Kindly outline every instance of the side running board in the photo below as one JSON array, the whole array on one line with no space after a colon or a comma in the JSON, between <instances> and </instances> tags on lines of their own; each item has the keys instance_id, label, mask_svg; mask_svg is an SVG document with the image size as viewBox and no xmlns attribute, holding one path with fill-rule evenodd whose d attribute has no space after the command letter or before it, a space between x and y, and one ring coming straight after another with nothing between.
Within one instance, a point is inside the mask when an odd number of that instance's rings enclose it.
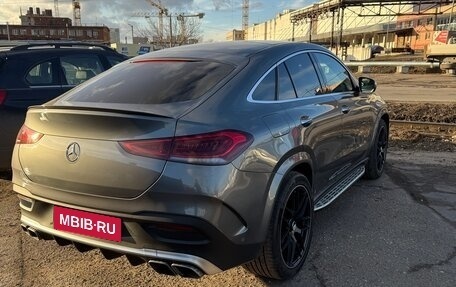
<instances>
[{"instance_id":1,"label":"side running board","mask_svg":"<svg viewBox=\"0 0 456 287\"><path fill-rule=\"evenodd\" d=\"M344 178L338 183L330 189L328 190L315 202L314 209L316 211L323 208L327 206L331 203L346 190L354 183L364 174L365 170L364 164L355 169Z\"/></svg>"}]
</instances>

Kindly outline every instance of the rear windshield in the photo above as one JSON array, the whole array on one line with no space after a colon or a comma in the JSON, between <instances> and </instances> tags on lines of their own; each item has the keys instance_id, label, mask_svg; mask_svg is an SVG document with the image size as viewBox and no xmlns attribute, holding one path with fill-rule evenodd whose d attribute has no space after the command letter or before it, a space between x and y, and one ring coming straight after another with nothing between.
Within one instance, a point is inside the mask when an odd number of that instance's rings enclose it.
<instances>
[{"instance_id":1,"label":"rear windshield","mask_svg":"<svg viewBox=\"0 0 456 287\"><path fill-rule=\"evenodd\" d=\"M235 68L230 65L217 62L195 61L169 60L152 60L150 61L127 63L119 65L111 69L92 81L88 82L69 92L68 96L61 99L70 102L84 102L130 104L161 104L186 101L196 99L200 97L224 78Z\"/></svg>"}]
</instances>

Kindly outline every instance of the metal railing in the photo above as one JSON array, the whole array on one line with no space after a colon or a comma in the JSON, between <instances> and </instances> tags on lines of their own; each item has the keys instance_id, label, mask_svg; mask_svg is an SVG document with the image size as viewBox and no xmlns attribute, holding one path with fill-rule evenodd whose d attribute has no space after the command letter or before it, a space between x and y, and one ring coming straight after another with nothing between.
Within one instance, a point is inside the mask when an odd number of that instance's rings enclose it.
<instances>
[{"instance_id":1,"label":"metal railing","mask_svg":"<svg viewBox=\"0 0 456 287\"><path fill-rule=\"evenodd\" d=\"M369 72L369 67L377 67L381 66L388 67L396 67L396 73L408 73L410 67L421 67L436 68L440 67L440 62L418 62L410 61L406 62L394 61L381 61L357 62L351 61L349 62L345 62L345 65L349 67L358 67L358 72L361 73Z\"/></svg>"}]
</instances>

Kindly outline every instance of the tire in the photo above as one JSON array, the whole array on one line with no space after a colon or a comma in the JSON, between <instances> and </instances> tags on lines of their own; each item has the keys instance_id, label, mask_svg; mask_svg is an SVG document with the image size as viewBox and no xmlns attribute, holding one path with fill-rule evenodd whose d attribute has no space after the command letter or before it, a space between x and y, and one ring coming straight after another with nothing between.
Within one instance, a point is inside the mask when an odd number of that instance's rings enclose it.
<instances>
[{"instance_id":1,"label":"tire","mask_svg":"<svg viewBox=\"0 0 456 287\"><path fill-rule=\"evenodd\" d=\"M440 65L440 69L444 70L451 69L456 69L456 63L451 63L447 62L445 63L441 63Z\"/></svg>"},{"instance_id":2,"label":"tire","mask_svg":"<svg viewBox=\"0 0 456 287\"><path fill-rule=\"evenodd\" d=\"M297 172L290 172L285 179L280 189L273 209L266 240L257 258L250 262L244 265L246 269L255 274L273 279L287 279L293 277L301 268L309 252L312 234L313 218L313 202L310 184L306 177Z\"/></svg>"},{"instance_id":3,"label":"tire","mask_svg":"<svg viewBox=\"0 0 456 287\"><path fill-rule=\"evenodd\" d=\"M376 133L373 145L370 150L369 159L366 166L365 178L370 179L376 179L380 177L383 173L385 165L387 153L388 145L388 128L385 121L381 119Z\"/></svg>"}]
</instances>

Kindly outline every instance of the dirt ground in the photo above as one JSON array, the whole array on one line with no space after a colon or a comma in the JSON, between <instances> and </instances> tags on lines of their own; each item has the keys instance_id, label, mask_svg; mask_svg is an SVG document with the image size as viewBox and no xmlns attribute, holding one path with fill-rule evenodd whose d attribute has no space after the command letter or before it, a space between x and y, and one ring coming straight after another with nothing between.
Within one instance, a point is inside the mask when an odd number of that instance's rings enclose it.
<instances>
[{"instance_id":1,"label":"dirt ground","mask_svg":"<svg viewBox=\"0 0 456 287\"><path fill-rule=\"evenodd\" d=\"M447 151L451 152L456 151L456 130L432 129L424 129L417 127L399 127L392 125L390 132L390 147L394 147L400 149L405 149L431 151ZM415 103L417 104L390 102L389 105L390 115L392 120L416 121L425 122L456 124L456 104Z\"/></svg>"}]
</instances>

